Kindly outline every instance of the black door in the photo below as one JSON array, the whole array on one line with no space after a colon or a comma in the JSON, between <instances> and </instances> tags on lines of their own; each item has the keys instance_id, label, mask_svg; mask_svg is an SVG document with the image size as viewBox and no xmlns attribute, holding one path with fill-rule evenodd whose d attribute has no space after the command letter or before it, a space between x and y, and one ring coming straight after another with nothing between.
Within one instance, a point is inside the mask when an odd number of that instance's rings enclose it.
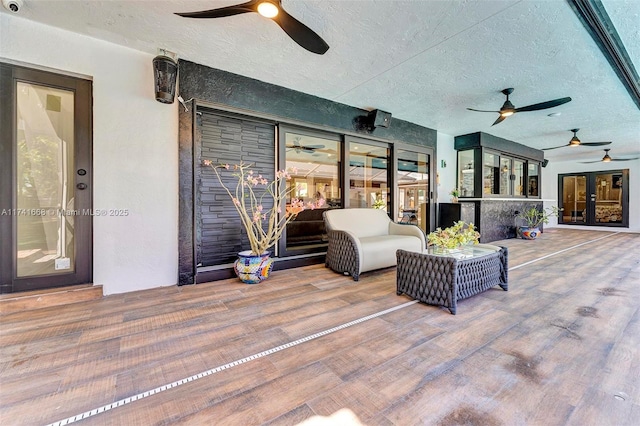
<instances>
[{"instance_id":1,"label":"black door","mask_svg":"<svg viewBox=\"0 0 640 426\"><path fill-rule=\"evenodd\" d=\"M92 281L92 194L91 149L92 85L90 81L0 62L0 98L3 104L0 114L0 238L0 292L5 293L88 283Z\"/></svg>"},{"instance_id":2,"label":"black door","mask_svg":"<svg viewBox=\"0 0 640 426\"><path fill-rule=\"evenodd\" d=\"M564 224L594 225L599 226L628 227L628 202L629 198L628 169L620 170L559 175L559 206L563 210L558 222Z\"/></svg>"}]
</instances>

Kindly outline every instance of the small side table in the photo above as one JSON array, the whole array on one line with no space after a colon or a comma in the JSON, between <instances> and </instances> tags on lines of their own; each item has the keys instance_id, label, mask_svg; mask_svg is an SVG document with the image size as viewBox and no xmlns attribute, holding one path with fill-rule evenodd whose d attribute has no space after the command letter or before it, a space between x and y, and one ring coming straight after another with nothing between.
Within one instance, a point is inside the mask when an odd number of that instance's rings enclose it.
<instances>
[{"instance_id":1,"label":"small side table","mask_svg":"<svg viewBox=\"0 0 640 426\"><path fill-rule=\"evenodd\" d=\"M397 250L397 295L405 294L424 303L447 307L452 314L456 315L457 301L477 294L497 285L507 292L508 288L508 248L484 244L467 247L456 252L442 255L433 253L431 249L421 253Z\"/></svg>"}]
</instances>

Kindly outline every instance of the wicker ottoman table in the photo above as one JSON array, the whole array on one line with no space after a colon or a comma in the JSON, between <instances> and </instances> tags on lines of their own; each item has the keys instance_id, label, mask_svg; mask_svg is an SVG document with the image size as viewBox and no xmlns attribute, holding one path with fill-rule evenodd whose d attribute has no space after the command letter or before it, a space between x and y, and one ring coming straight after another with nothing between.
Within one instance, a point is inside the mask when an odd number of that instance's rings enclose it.
<instances>
[{"instance_id":1,"label":"wicker ottoman table","mask_svg":"<svg viewBox=\"0 0 640 426\"><path fill-rule=\"evenodd\" d=\"M452 314L456 315L457 301L477 294L497 285L507 292L508 288L508 248L484 244L467 247L459 252L443 255L437 255L432 253L431 249L423 253L411 252L403 250L397 250L397 295L405 294L424 303L446 307Z\"/></svg>"}]
</instances>

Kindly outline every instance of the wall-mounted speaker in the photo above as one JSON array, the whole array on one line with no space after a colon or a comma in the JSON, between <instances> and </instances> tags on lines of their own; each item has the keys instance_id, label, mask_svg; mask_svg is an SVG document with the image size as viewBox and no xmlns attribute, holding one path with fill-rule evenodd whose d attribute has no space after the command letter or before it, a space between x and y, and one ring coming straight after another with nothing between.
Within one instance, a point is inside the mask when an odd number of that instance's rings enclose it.
<instances>
[{"instance_id":1,"label":"wall-mounted speaker","mask_svg":"<svg viewBox=\"0 0 640 426\"><path fill-rule=\"evenodd\" d=\"M544 159L542 163L542 166L543 168L547 166L549 162L549 160L548 159Z\"/></svg>"},{"instance_id":2,"label":"wall-mounted speaker","mask_svg":"<svg viewBox=\"0 0 640 426\"><path fill-rule=\"evenodd\" d=\"M391 117L391 113L376 109L369 112L368 116L371 127L375 128L376 127L381 127L386 128L390 127Z\"/></svg>"}]
</instances>

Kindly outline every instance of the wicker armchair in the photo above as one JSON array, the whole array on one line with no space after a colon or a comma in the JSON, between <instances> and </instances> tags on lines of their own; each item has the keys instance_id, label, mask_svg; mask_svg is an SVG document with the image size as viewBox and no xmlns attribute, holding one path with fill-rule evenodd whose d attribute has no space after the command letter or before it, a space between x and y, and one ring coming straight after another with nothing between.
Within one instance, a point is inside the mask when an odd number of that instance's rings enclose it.
<instances>
[{"instance_id":1,"label":"wicker armchair","mask_svg":"<svg viewBox=\"0 0 640 426\"><path fill-rule=\"evenodd\" d=\"M325 224L328 234L328 246L325 265L336 272L352 276L354 281L358 281L360 274L364 272L396 265L396 250L401 249L420 252L426 248L426 242L424 234L418 226L397 224L390 220L386 213L382 210L363 208L339 209L327 210L324 214Z\"/></svg>"}]
</instances>

